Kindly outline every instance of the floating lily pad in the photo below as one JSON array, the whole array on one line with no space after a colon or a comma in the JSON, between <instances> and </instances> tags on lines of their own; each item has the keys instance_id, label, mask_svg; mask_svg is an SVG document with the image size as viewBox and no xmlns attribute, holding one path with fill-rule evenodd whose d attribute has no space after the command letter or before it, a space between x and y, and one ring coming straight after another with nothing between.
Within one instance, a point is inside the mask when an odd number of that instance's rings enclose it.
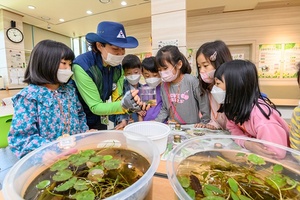
<instances>
[{"instance_id":1,"label":"floating lily pad","mask_svg":"<svg viewBox=\"0 0 300 200\"><path fill-rule=\"evenodd\" d=\"M108 169L106 170L118 169L120 167L121 161L116 159L110 159L112 160L108 160L103 164L104 168Z\"/></svg>"},{"instance_id":2,"label":"floating lily pad","mask_svg":"<svg viewBox=\"0 0 300 200\"><path fill-rule=\"evenodd\" d=\"M71 179L62 184L55 188L55 190L59 192L68 190L68 189L72 188L75 183L77 179L76 177L72 177Z\"/></svg>"},{"instance_id":3,"label":"floating lily pad","mask_svg":"<svg viewBox=\"0 0 300 200\"><path fill-rule=\"evenodd\" d=\"M266 163L264 159L255 154L249 154L248 156L248 160L252 163L258 165L265 165Z\"/></svg>"},{"instance_id":4,"label":"floating lily pad","mask_svg":"<svg viewBox=\"0 0 300 200\"><path fill-rule=\"evenodd\" d=\"M49 181L51 180L44 180L40 182L36 185L36 188L40 189L44 189L49 186L51 182Z\"/></svg>"},{"instance_id":5,"label":"floating lily pad","mask_svg":"<svg viewBox=\"0 0 300 200\"><path fill-rule=\"evenodd\" d=\"M58 171L63 170L68 168L70 164L68 160L63 160L59 161L55 163L51 166L50 171Z\"/></svg>"},{"instance_id":6,"label":"floating lily pad","mask_svg":"<svg viewBox=\"0 0 300 200\"><path fill-rule=\"evenodd\" d=\"M80 192L75 195L72 196L77 200L93 200L95 199L95 195L94 192L93 192L89 190L90 191L84 191Z\"/></svg>"},{"instance_id":7,"label":"floating lily pad","mask_svg":"<svg viewBox=\"0 0 300 200\"><path fill-rule=\"evenodd\" d=\"M53 180L58 181L65 181L71 178L73 174L72 171L67 169L68 170L64 170L56 172L57 173L53 176Z\"/></svg>"},{"instance_id":8,"label":"floating lily pad","mask_svg":"<svg viewBox=\"0 0 300 200\"><path fill-rule=\"evenodd\" d=\"M87 182L83 180L77 180L75 184L74 183L74 188L79 191L85 190L88 189Z\"/></svg>"}]
</instances>

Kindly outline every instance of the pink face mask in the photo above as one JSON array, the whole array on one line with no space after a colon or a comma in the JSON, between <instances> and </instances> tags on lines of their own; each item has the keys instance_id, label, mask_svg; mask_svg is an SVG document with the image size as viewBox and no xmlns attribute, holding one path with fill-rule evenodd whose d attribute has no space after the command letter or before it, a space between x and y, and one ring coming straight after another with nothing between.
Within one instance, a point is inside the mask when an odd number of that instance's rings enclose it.
<instances>
[{"instance_id":1,"label":"pink face mask","mask_svg":"<svg viewBox=\"0 0 300 200\"><path fill-rule=\"evenodd\" d=\"M177 70L176 74L172 74L174 73L172 72L175 68L175 67L172 69L165 70L163 71L159 71L159 73L163 82L170 82L174 81L177 77L179 72L179 70Z\"/></svg>"},{"instance_id":2,"label":"pink face mask","mask_svg":"<svg viewBox=\"0 0 300 200\"><path fill-rule=\"evenodd\" d=\"M200 75L203 81L207 83L212 83L214 80L214 74L216 70L213 70L207 73L206 72L200 73Z\"/></svg>"}]
</instances>

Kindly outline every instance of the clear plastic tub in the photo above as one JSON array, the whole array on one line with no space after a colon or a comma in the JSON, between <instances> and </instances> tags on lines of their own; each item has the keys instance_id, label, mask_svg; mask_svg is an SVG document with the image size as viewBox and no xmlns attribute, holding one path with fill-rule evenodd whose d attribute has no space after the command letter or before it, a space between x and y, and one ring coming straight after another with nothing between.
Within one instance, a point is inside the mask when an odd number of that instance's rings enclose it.
<instances>
[{"instance_id":1,"label":"clear plastic tub","mask_svg":"<svg viewBox=\"0 0 300 200\"><path fill-rule=\"evenodd\" d=\"M59 149L61 154L70 152L74 149L80 150L93 149L114 145L114 147L119 147L135 151L144 157L149 161L150 165L149 169L146 172L139 180L121 192L106 199L112 200L121 199L139 200L148 199L152 192L152 178L159 164L160 158L158 150L151 140L144 136L139 134L122 131L112 130L114 131L101 131L84 133L71 136L72 140L58 141L52 142L30 153L17 162L9 171L5 178L2 190L5 200L19 200L23 199L25 191L34 178L36 178L39 174L50 166L54 162L43 162L42 158L44 154L55 149ZM60 149L61 145L71 145L69 149Z\"/></svg>"},{"instance_id":2,"label":"clear plastic tub","mask_svg":"<svg viewBox=\"0 0 300 200\"><path fill-rule=\"evenodd\" d=\"M255 179L249 175L253 173L259 173L265 182L274 182L273 186L282 184L282 191L276 190L273 194L283 195L281 199L300 199L300 152L290 148L264 141L245 137L228 135L217 135L213 136L200 136L185 141L172 150L168 158L166 165L168 178L178 198L182 200L189 200L193 194L188 188L194 188L191 184L193 178L197 177L199 181L201 190L197 189L198 194L207 196L211 190L213 195L219 190L210 186L214 184L220 189L226 184L228 191L236 190L236 194L239 195L244 191L249 193L249 188L245 189ZM268 157L259 152L251 152L237 145L234 140L240 140L256 142L268 148L270 146L281 152L284 157L278 158L276 156ZM253 171L246 176L239 174L241 170L247 170L253 167ZM284 197L284 192L288 190L293 190L293 198ZM235 178L238 173L238 177L244 177L244 180L249 178L249 182L243 185L239 178ZM251 162L263 162L255 156L262 158L267 164L254 164ZM240 184L228 184L232 179L236 180ZM225 197L232 199L235 194L230 193ZM226 169L235 169L227 176ZM225 181L221 184L218 182L221 178ZM279 166L283 166L282 175ZM261 199L257 197L252 198L248 197L248 199ZM270 199L280 199L277 196ZM188 177L190 181L183 180ZM209 175L215 173L213 177ZM283 182L279 181L282 177ZM227 180L226 177L232 177ZM224 163L223 167L220 163ZM265 188L261 186L260 189ZM276 181L280 182L275 184ZM271 189L270 185L267 186ZM209 199L214 199L210 197Z\"/></svg>"}]
</instances>

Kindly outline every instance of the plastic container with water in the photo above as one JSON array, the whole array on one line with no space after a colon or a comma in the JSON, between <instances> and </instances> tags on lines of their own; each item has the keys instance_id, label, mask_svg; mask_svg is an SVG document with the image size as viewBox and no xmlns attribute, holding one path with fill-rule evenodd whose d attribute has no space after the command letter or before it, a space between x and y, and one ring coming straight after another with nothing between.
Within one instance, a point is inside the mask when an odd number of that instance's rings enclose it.
<instances>
[{"instance_id":1,"label":"plastic container with water","mask_svg":"<svg viewBox=\"0 0 300 200\"><path fill-rule=\"evenodd\" d=\"M64 139L50 143L28 154L16 163L9 171L5 178L2 191L5 199L12 200L19 200L24 199L24 195L28 187L35 178L47 169L54 164L49 159L45 160L43 156L49 152L58 150L60 155L68 154L74 150L83 152L82 151L90 149L96 149L108 147L112 147L134 151L143 157L149 162L150 166L140 178L126 189L106 199L132 199L137 200L148 199L152 199L152 178L159 164L160 159L158 150L151 140L141 134L113 130L115 131L103 131L91 132L74 135Z\"/></svg>"},{"instance_id":2,"label":"plastic container with water","mask_svg":"<svg viewBox=\"0 0 300 200\"><path fill-rule=\"evenodd\" d=\"M178 198L182 200L197 199L254 199L258 200L263 199L300 199L300 152L293 149L265 141L246 137L227 135L215 135L213 136L200 136L185 141L172 150L167 161L167 172L168 178ZM240 147L234 142L237 140L249 141L267 148L271 148L278 154L268 156L261 151L253 152Z\"/></svg>"}]
</instances>

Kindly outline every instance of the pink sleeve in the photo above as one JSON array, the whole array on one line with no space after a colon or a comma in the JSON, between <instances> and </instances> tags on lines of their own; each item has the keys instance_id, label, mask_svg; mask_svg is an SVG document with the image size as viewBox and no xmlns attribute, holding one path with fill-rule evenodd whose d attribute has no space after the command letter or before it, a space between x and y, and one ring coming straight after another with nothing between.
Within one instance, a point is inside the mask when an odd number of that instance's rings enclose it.
<instances>
[{"instance_id":1,"label":"pink sleeve","mask_svg":"<svg viewBox=\"0 0 300 200\"><path fill-rule=\"evenodd\" d=\"M231 132L231 135L242 136L247 137L239 127L239 126L234 123L233 121L229 120L227 122L226 128L227 126L228 131ZM240 146L244 148L244 140L236 139L235 142Z\"/></svg>"},{"instance_id":2,"label":"pink sleeve","mask_svg":"<svg viewBox=\"0 0 300 200\"><path fill-rule=\"evenodd\" d=\"M288 147L288 135L285 129L284 128L277 124L271 123L267 123L263 125L258 127L257 130L257 139L263 140L271 142L284 146ZM284 158L286 154L286 152L285 151L275 147L269 146L267 146L270 151L275 152L278 158Z\"/></svg>"}]
</instances>

